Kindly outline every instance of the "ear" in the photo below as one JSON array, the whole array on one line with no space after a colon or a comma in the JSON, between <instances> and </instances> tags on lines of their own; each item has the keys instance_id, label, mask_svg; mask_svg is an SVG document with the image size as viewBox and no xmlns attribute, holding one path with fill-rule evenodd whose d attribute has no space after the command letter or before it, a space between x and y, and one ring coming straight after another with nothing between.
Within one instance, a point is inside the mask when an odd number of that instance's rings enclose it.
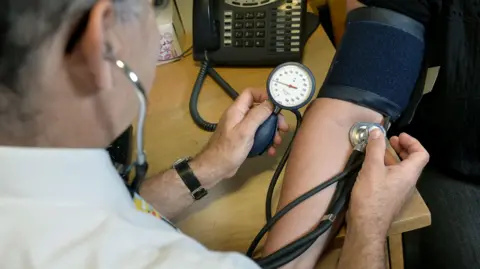
<instances>
[{"instance_id":1,"label":"ear","mask_svg":"<svg viewBox=\"0 0 480 269\"><path fill-rule=\"evenodd\" d=\"M88 16L88 20L86 21L85 30L78 43L73 53L80 57L83 66L87 74L88 78L96 89L109 89L113 87L113 82L111 70L112 66L105 55L114 53L115 47L114 40L111 40L113 35L109 34L112 30L115 24L115 14L111 0L99 0L92 8Z\"/></svg>"}]
</instances>

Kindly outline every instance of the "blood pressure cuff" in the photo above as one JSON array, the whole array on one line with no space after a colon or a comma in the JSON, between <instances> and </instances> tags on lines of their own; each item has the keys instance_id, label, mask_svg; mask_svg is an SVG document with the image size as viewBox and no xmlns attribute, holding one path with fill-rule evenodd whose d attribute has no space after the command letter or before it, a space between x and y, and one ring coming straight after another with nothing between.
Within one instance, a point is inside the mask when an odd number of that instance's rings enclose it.
<instances>
[{"instance_id":1,"label":"blood pressure cuff","mask_svg":"<svg viewBox=\"0 0 480 269\"><path fill-rule=\"evenodd\" d=\"M348 14L346 31L336 54L329 72L319 94L319 98L330 98L348 101L374 110L394 120L399 118L408 105L413 92L422 67L425 47L424 33L425 29L423 25L407 16L387 9L369 7L354 10Z\"/></svg>"}]
</instances>

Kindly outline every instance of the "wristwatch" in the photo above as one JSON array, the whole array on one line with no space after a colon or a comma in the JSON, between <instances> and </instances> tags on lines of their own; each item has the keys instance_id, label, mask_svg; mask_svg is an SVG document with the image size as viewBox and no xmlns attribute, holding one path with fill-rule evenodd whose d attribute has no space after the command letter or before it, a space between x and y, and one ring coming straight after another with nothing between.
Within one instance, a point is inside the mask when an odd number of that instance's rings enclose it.
<instances>
[{"instance_id":1,"label":"wristwatch","mask_svg":"<svg viewBox=\"0 0 480 269\"><path fill-rule=\"evenodd\" d=\"M208 192L201 184L198 179L193 172L189 164L192 158L184 158L176 161L173 165L173 169L175 169L182 180L191 193L191 195L195 200L199 200L206 196Z\"/></svg>"}]
</instances>

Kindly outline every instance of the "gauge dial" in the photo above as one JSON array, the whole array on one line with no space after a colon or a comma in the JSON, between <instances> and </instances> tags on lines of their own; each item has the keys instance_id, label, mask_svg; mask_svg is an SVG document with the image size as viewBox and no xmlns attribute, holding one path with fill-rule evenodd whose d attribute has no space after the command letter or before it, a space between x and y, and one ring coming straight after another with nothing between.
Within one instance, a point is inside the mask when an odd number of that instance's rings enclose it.
<instances>
[{"instance_id":1,"label":"gauge dial","mask_svg":"<svg viewBox=\"0 0 480 269\"><path fill-rule=\"evenodd\" d=\"M294 109L298 109L309 103L313 96L315 91L315 80L310 70L304 65L296 63L286 63L277 67L271 74L267 82L267 86L269 97L274 104L280 108L293 110Z\"/></svg>"}]
</instances>

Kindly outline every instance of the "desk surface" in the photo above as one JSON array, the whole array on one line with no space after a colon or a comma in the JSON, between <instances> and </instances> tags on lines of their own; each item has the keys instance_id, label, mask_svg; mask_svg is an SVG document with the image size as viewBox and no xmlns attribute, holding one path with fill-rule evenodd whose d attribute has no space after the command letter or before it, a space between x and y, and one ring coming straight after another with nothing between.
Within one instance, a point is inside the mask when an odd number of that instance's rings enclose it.
<instances>
[{"instance_id":1,"label":"desk surface","mask_svg":"<svg viewBox=\"0 0 480 269\"><path fill-rule=\"evenodd\" d=\"M264 213L265 196L268 184L275 168L281 157L273 158L263 156L246 162L235 177L220 184L203 200L198 202L175 221L184 232L193 237L210 248L216 250L227 250L244 252L255 235L265 222ZM199 68L189 57L178 62L158 67L156 81L151 94L146 129L146 149L151 166L150 174L157 173L169 167L177 158L196 155L207 142L211 134L200 130L191 120L188 108L190 96ZM324 79L334 55L334 49L324 31L320 27L311 38L306 47L304 62L312 71L320 85ZM417 192L392 227L391 234L396 234L424 227L430 225L430 212ZM200 96L199 110L206 119L217 122L222 113L233 101L211 80L207 80ZM249 69L238 69L218 68L219 73L235 88L240 91L248 87L264 88L271 68ZM293 116L285 113L290 126L294 126L295 120ZM286 144L278 151L283 154ZM273 199L278 200L278 189ZM285 141L290 141L288 135Z\"/></svg>"}]
</instances>

